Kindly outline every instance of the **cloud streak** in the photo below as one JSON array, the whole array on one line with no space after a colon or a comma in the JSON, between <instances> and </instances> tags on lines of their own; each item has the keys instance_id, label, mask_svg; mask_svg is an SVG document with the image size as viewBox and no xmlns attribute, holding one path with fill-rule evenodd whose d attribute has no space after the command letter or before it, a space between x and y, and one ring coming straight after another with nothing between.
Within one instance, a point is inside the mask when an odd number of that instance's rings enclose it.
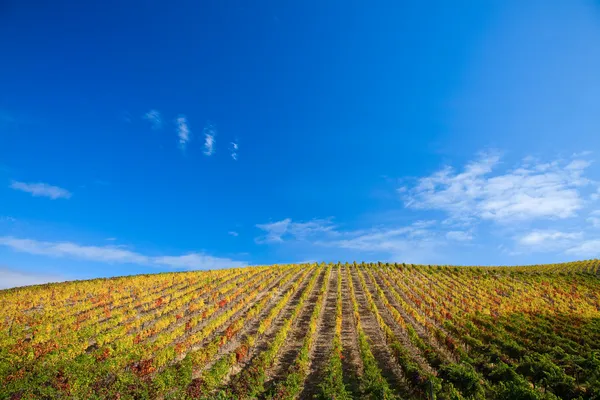
<instances>
[{"instance_id":1,"label":"cloud streak","mask_svg":"<svg viewBox=\"0 0 600 400\"><path fill-rule=\"evenodd\" d=\"M153 266L164 266L172 268L189 269L205 269L241 267L248 264L246 262L212 256L202 253L195 252L176 256L150 256L116 246L90 246L82 245L71 242L52 242L18 238L10 236L2 236L0 240L0 245L8 247L15 251L42 256L72 258L103 263L117 263Z\"/></svg>"},{"instance_id":2,"label":"cloud streak","mask_svg":"<svg viewBox=\"0 0 600 400\"><path fill-rule=\"evenodd\" d=\"M473 236L470 232L462 231L448 231L445 236L447 239L460 242L464 242L473 240Z\"/></svg>"},{"instance_id":3,"label":"cloud streak","mask_svg":"<svg viewBox=\"0 0 600 400\"><path fill-rule=\"evenodd\" d=\"M56 275L41 274L28 272L19 271L7 268L0 267L0 277L2 278L0 281L0 289L5 289L17 287L26 286L49 283L52 282L61 282L66 280L64 277Z\"/></svg>"},{"instance_id":4,"label":"cloud streak","mask_svg":"<svg viewBox=\"0 0 600 400\"><path fill-rule=\"evenodd\" d=\"M330 219L316 219L306 222L293 222L289 217L284 220L262 224L258 224L255 226L265 233L255 240L258 244L284 242L284 238L291 238L299 240L304 240L317 234L327 233L336 234L335 227Z\"/></svg>"},{"instance_id":5,"label":"cloud streak","mask_svg":"<svg viewBox=\"0 0 600 400\"><path fill-rule=\"evenodd\" d=\"M580 232L574 233L568 233L552 230L538 230L529 233L519 238L519 243L525 245L534 246L538 246L548 242L554 242L562 240L571 240L580 239L582 235Z\"/></svg>"},{"instance_id":6,"label":"cloud streak","mask_svg":"<svg viewBox=\"0 0 600 400\"><path fill-rule=\"evenodd\" d=\"M204 151L203 151L206 156L210 156L215 153L216 136L217 132L216 128L213 124L209 123L204 127L203 133L205 137L204 146Z\"/></svg>"},{"instance_id":7,"label":"cloud streak","mask_svg":"<svg viewBox=\"0 0 600 400\"><path fill-rule=\"evenodd\" d=\"M600 228L600 210L595 210L590 213L588 218L585 220L589 223L595 228Z\"/></svg>"},{"instance_id":8,"label":"cloud streak","mask_svg":"<svg viewBox=\"0 0 600 400\"><path fill-rule=\"evenodd\" d=\"M156 130L161 129L163 124L162 119L160 112L154 109L152 109L143 115L142 118L148 121L151 125L152 129Z\"/></svg>"},{"instance_id":9,"label":"cloud streak","mask_svg":"<svg viewBox=\"0 0 600 400\"><path fill-rule=\"evenodd\" d=\"M191 134L186 117L182 115L176 119L177 131L179 147L184 151L186 147L191 138Z\"/></svg>"},{"instance_id":10,"label":"cloud streak","mask_svg":"<svg viewBox=\"0 0 600 400\"><path fill-rule=\"evenodd\" d=\"M567 254L569 254L569 249L573 248L574 245L584 237L583 232L566 232L550 229L538 229L516 237L515 238L519 250L513 253L518 254L525 252L561 252L566 250Z\"/></svg>"},{"instance_id":11,"label":"cloud streak","mask_svg":"<svg viewBox=\"0 0 600 400\"><path fill-rule=\"evenodd\" d=\"M366 252L382 252L390 254L400 254L424 245L433 246L437 240L433 234L429 231L413 225L396 228L386 228L374 229L366 231L356 231L344 232L344 239L332 240L321 240L316 242L316 244L331 247L335 247Z\"/></svg>"},{"instance_id":12,"label":"cloud streak","mask_svg":"<svg viewBox=\"0 0 600 400\"><path fill-rule=\"evenodd\" d=\"M237 161L238 157L238 153L239 145L237 142L231 142L231 156L233 160Z\"/></svg>"},{"instance_id":13,"label":"cloud streak","mask_svg":"<svg viewBox=\"0 0 600 400\"><path fill-rule=\"evenodd\" d=\"M60 199L70 199L73 194L66 189L44 183L28 183L16 181L12 181L10 187L10 188L28 193L35 197L47 197L53 200Z\"/></svg>"},{"instance_id":14,"label":"cloud streak","mask_svg":"<svg viewBox=\"0 0 600 400\"><path fill-rule=\"evenodd\" d=\"M566 250L566 253L574 255L578 257L600 257L600 239L596 239L592 240L587 240L582 242L577 245Z\"/></svg>"},{"instance_id":15,"label":"cloud streak","mask_svg":"<svg viewBox=\"0 0 600 400\"><path fill-rule=\"evenodd\" d=\"M334 224L331 218L325 219L315 219L305 222L294 222L291 218L269 223L255 225L265 233L254 240L259 244L276 244L291 243L309 245L315 251L334 248L349 251L357 252L382 259L422 262L433 259L440 254L434 250L444 245L443 234L432 229L436 225L436 221L417 221L410 225L397 227L385 227L362 230L343 230Z\"/></svg>"}]
</instances>

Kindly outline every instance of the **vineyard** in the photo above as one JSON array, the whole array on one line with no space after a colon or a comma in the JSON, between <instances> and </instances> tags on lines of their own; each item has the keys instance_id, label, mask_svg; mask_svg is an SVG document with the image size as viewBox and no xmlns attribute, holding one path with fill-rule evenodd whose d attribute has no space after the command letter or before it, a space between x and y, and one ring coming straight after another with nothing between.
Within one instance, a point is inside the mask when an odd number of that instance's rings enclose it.
<instances>
[{"instance_id":1,"label":"vineyard","mask_svg":"<svg viewBox=\"0 0 600 400\"><path fill-rule=\"evenodd\" d=\"M0 399L484 399L600 399L600 260L522 267L454 267L380 263L372 264L304 264L145 275L41 285L0 291Z\"/></svg>"}]
</instances>

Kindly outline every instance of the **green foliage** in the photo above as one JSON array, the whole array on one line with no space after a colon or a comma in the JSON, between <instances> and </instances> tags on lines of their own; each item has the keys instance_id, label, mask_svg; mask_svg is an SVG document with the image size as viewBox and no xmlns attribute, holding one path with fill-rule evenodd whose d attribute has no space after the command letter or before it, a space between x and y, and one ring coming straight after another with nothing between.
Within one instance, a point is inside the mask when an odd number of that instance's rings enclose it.
<instances>
[{"instance_id":1,"label":"green foliage","mask_svg":"<svg viewBox=\"0 0 600 400\"><path fill-rule=\"evenodd\" d=\"M590 260L575 263L513 267L457 267L386 263L311 264L152 275L53 284L0 291L0 400L11 399L182 399L187 397L211 399L266 398L293 399L302 391L311 363L312 347L319 332L317 328L329 280L316 288L319 277L337 274L336 331L325 369L319 373L319 396L323 399L351 399L343 374L341 324L351 322L356 330L362 367L356 395L366 398L402 398L473 399L600 399L600 261ZM285 376L276 382L270 381L272 368L290 337L299 328L305 335L297 357L288 364ZM379 368L389 362L396 363L406 379L400 387L393 387ZM380 339L391 357L385 364L374 358L371 346ZM376 322L377 335L367 337L361 318ZM300 313L311 313L307 326L297 326ZM224 387L223 383L236 366L239 370ZM350 301L349 310L342 310L342 301ZM317 290L317 302L311 298Z\"/></svg>"},{"instance_id":2,"label":"green foliage","mask_svg":"<svg viewBox=\"0 0 600 400\"><path fill-rule=\"evenodd\" d=\"M445 364L439 369L439 377L450 382L466 397L475 398L484 398L485 393L480 381L480 377L471 365L463 364Z\"/></svg>"},{"instance_id":3,"label":"green foliage","mask_svg":"<svg viewBox=\"0 0 600 400\"><path fill-rule=\"evenodd\" d=\"M360 352L363 363L364 372L361 381L362 391L366 399L380 399L385 400L398 398L393 392L386 380L382 376L376 360L371 351L365 334L360 330L358 334L358 339Z\"/></svg>"}]
</instances>

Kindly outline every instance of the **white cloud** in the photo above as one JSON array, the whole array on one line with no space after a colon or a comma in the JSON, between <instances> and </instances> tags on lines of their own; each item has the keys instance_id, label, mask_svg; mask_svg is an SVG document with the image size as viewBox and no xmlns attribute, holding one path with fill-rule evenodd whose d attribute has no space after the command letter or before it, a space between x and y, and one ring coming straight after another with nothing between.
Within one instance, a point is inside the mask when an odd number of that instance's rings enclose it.
<instances>
[{"instance_id":1,"label":"white cloud","mask_svg":"<svg viewBox=\"0 0 600 400\"><path fill-rule=\"evenodd\" d=\"M473 239L473 235L471 233L464 231L450 231L445 234L447 239L457 241L469 241Z\"/></svg>"},{"instance_id":2,"label":"white cloud","mask_svg":"<svg viewBox=\"0 0 600 400\"><path fill-rule=\"evenodd\" d=\"M318 241L317 244L334 247L370 252L376 252L399 253L413 248L416 243L422 243L434 241L429 232L412 226L393 229L374 229L370 231L366 231L347 232L345 235L350 237L338 240Z\"/></svg>"},{"instance_id":3,"label":"white cloud","mask_svg":"<svg viewBox=\"0 0 600 400\"><path fill-rule=\"evenodd\" d=\"M228 234L235 237L239 236L238 232L234 231L229 231Z\"/></svg>"},{"instance_id":4,"label":"white cloud","mask_svg":"<svg viewBox=\"0 0 600 400\"><path fill-rule=\"evenodd\" d=\"M375 228L367 230L341 230L333 224L332 219L316 219L306 222L293 222L290 218L271 223L255 225L267 233L257 238L256 242L261 244L295 242L297 244L303 243L307 245L322 248L335 248L350 251L366 253L384 260L400 260L414 262L428 262L440 254L434 250L444 244L443 236L431 228L438 223L434 221L417 221L411 225L393 228Z\"/></svg>"},{"instance_id":5,"label":"white cloud","mask_svg":"<svg viewBox=\"0 0 600 400\"><path fill-rule=\"evenodd\" d=\"M0 237L0 244L11 248L17 251L32 254L59 257L71 257L102 262L115 262L141 264L149 264L149 258L140 254L127 250L112 246L84 246L69 242L47 242L28 239L22 239L9 236Z\"/></svg>"},{"instance_id":6,"label":"white cloud","mask_svg":"<svg viewBox=\"0 0 600 400\"><path fill-rule=\"evenodd\" d=\"M583 207L584 201L578 189L593 182L583 177L584 170L591 164L584 160L573 160L566 165L562 160L549 163L534 163L531 158L525 159L520 166L504 173L492 175L492 171L499 165L500 157L494 153L481 154L479 159L467 164L462 173L457 173L451 167L447 167L425 178L421 178L416 186L404 195L406 207L418 209L436 209L446 211L452 221L472 221L476 219L490 220L501 223L540 218L561 219L575 216L577 211Z\"/></svg>"},{"instance_id":7,"label":"white cloud","mask_svg":"<svg viewBox=\"0 0 600 400\"><path fill-rule=\"evenodd\" d=\"M16 222L16 219L14 217L8 216L0 216L0 222L3 222L12 223Z\"/></svg>"},{"instance_id":8,"label":"white cloud","mask_svg":"<svg viewBox=\"0 0 600 400\"><path fill-rule=\"evenodd\" d=\"M594 240L590 240L584 241L578 245L568 249L565 253L575 255L578 257L600 257L600 239L596 239Z\"/></svg>"},{"instance_id":9,"label":"white cloud","mask_svg":"<svg viewBox=\"0 0 600 400\"><path fill-rule=\"evenodd\" d=\"M153 109L143 115L142 118L150 122L152 129L158 130L157 129L162 129L162 118L160 112L154 109Z\"/></svg>"},{"instance_id":10,"label":"white cloud","mask_svg":"<svg viewBox=\"0 0 600 400\"><path fill-rule=\"evenodd\" d=\"M330 219L316 219L306 222L293 222L289 217L283 220L271 223L261 224L257 224L256 227L266 232L266 234L256 239L256 243L268 243L283 242L284 238L285 237L302 240L306 239L309 236L319 233L335 233L334 226Z\"/></svg>"},{"instance_id":11,"label":"white cloud","mask_svg":"<svg viewBox=\"0 0 600 400\"><path fill-rule=\"evenodd\" d=\"M225 258L221 258L199 253L190 253L190 254L178 256L170 256L156 257L153 259L156 264L169 266L174 268L197 269L209 269L232 268L244 267L248 263Z\"/></svg>"},{"instance_id":12,"label":"white cloud","mask_svg":"<svg viewBox=\"0 0 600 400\"><path fill-rule=\"evenodd\" d=\"M11 182L10 188L17 190L23 191L29 193L33 196L38 197L47 197L54 200L62 198L69 199L73 194L66 189L44 183L29 183L14 181Z\"/></svg>"},{"instance_id":13,"label":"white cloud","mask_svg":"<svg viewBox=\"0 0 600 400\"><path fill-rule=\"evenodd\" d=\"M203 132L205 136L204 149L204 155L210 156L214 153L215 149L216 137L217 132L215 126L209 123L204 128Z\"/></svg>"},{"instance_id":14,"label":"white cloud","mask_svg":"<svg viewBox=\"0 0 600 400\"><path fill-rule=\"evenodd\" d=\"M532 251L553 251L564 250L572 245L574 241L579 240L583 237L583 232L563 232L555 230L535 230L526 234L516 237L517 243L522 247Z\"/></svg>"},{"instance_id":15,"label":"white cloud","mask_svg":"<svg viewBox=\"0 0 600 400\"><path fill-rule=\"evenodd\" d=\"M257 224L256 227L266 232L264 236L257 238L257 243L266 243L281 242L283 241L282 236L287 233L289 225L291 224L291 219L288 218L283 220L271 223L263 224Z\"/></svg>"},{"instance_id":16,"label":"white cloud","mask_svg":"<svg viewBox=\"0 0 600 400\"><path fill-rule=\"evenodd\" d=\"M595 210L590 213L588 218L585 220L589 223L595 228L600 228L600 210Z\"/></svg>"},{"instance_id":17,"label":"white cloud","mask_svg":"<svg viewBox=\"0 0 600 400\"><path fill-rule=\"evenodd\" d=\"M237 153L239 148L239 144L235 142L231 142L232 147L231 150L231 157L235 160L239 159L238 158L238 153Z\"/></svg>"},{"instance_id":18,"label":"white cloud","mask_svg":"<svg viewBox=\"0 0 600 400\"><path fill-rule=\"evenodd\" d=\"M188 124L187 120L185 116L181 115L176 120L177 130L179 141L179 145L181 149L185 149L188 142L189 142L191 133Z\"/></svg>"},{"instance_id":19,"label":"white cloud","mask_svg":"<svg viewBox=\"0 0 600 400\"><path fill-rule=\"evenodd\" d=\"M591 161L580 159L575 159L565 167L565 169L575 171L581 171L592 165Z\"/></svg>"},{"instance_id":20,"label":"white cloud","mask_svg":"<svg viewBox=\"0 0 600 400\"><path fill-rule=\"evenodd\" d=\"M227 258L220 258L201 253L192 253L176 256L150 256L125 249L121 246L87 246L69 242L50 242L4 236L0 238L0 245L6 246L16 251L32 254L55 257L67 257L97 262L133 264L155 266L166 266L176 268L195 269L240 267L248 263L234 260Z\"/></svg>"},{"instance_id":21,"label":"white cloud","mask_svg":"<svg viewBox=\"0 0 600 400\"><path fill-rule=\"evenodd\" d=\"M33 273L21 271L0 267L0 289L4 289L40 284L65 281L66 279L63 277L55 275Z\"/></svg>"},{"instance_id":22,"label":"white cloud","mask_svg":"<svg viewBox=\"0 0 600 400\"><path fill-rule=\"evenodd\" d=\"M581 237L581 233L568 233L551 230L536 230L525 235L519 238L519 243L526 245L539 245L545 242L550 241L554 241L564 239L578 239Z\"/></svg>"},{"instance_id":23,"label":"white cloud","mask_svg":"<svg viewBox=\"0 0 600 400\"><path fill-rule=\"evenodd\" d=\"M422 263L443 262L444 258L440 250L447 244L442 235L434 230L428 229L417 223L408 226L395 228L378 228L365 231L358 230L352 231L338 232L340 237L318 240L313 244L325 247L336 248L349 251L364 253L365 257L372 260L400 262Z\"/></svg>"}]
</instances>

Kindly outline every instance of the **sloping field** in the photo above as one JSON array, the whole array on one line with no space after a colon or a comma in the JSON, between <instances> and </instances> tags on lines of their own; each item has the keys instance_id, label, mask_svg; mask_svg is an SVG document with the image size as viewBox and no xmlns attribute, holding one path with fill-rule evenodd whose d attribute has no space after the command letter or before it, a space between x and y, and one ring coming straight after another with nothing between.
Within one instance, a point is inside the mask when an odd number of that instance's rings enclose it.
<instances>
[{"instance_id":1,"label":"sloping field","mask_svg":"<svg viewBox=\"0 0 600 400\"><path fill-rule=\"evenodd\" d=\"M451 399L472 398L511 399L600 398L600 260L564 264L521 267L454 267L395 264L312 264L259 267L201 272L171 273L62 283L0 291L0 399L72 398L77 399L176 399L191 398L224 399L360 398L373 399Z\"/></svg>"}]
</instances>

